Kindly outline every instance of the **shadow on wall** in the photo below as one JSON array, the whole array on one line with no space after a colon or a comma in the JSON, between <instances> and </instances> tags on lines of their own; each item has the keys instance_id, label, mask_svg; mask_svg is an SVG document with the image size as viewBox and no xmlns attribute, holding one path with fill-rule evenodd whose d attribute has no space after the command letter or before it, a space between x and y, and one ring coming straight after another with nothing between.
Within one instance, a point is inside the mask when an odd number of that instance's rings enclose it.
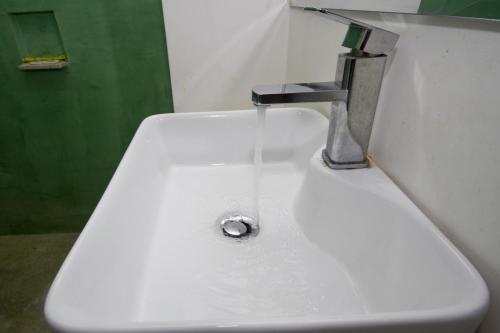
<instances>
[{"instance_id":1,"label":"shadow on wall","mask_svg":"<svg viewBox=\"0 0 500 333\"><path fill-rule=\"evenodd\" d=\"M285 82L288 23L288 0L208 0L204 1L192 0L163 0L168 43L171 51L169 57L172 73L175 112L184 112L252 108L251 95L251 88L257 84Z\"/></svg>"},{"instance_id":2,"label":"shadow on wall","mask_svg":"<svg viewBox=\"0 0 500 333\"><path fill-rule=\"evenodd\" d=\"M105 188L140 121L150 114L172 112L172 101L161 4L160 0L109 0L70 1L50 0L35 3L27 0L0 0L0 36L3 47L0 58L0 234L41 233L79 231L83 227ZM28 41L33 41L29 26L25 29L27 37L20 41L11 14L53 11L69 63L67 68L57 71L24 72L17 69ZM42 25L32 34L46 28Z\"/></svg>"}]
</instances>

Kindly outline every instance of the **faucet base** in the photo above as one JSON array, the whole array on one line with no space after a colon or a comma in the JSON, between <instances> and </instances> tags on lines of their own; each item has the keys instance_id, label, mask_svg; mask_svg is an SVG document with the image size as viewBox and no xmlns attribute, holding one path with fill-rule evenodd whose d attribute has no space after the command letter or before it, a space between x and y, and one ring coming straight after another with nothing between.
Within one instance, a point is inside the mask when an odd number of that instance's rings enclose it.
<instances>
[{"instance_id":1,"label":"faucet base","mask_svg":"<svg viewBox=\"0 0 500 333\"><path fill-rule=\"evenodd\" d=\"M365 168L369 167L369 163L368 159L358 162L336 162L332 160L331 160L326 151L327 150L323 150L322 152L322 156L323 160L328 167L332 169L338 170L347 169L358 169Z\"/></svg>"}]
</instances>

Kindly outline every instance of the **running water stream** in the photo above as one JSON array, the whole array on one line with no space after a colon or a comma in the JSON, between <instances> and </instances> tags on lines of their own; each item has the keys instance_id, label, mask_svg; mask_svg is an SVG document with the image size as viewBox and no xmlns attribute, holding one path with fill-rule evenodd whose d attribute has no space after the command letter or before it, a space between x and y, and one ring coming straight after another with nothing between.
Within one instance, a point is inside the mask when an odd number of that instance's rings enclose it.
<instances>
[{"instance_id":1,"label":"running water stream","mask_svg":"<svg viewBox=\"0 0 500 333\"><path fill-rule=\"evenodd\" d=\"M256 221L260 222L260 194L262 167L262 152L264 133L265 122L265 118L267 106L265 105L258 105L257 108L257 123L254 153L254 198L253 202L254 206L254 214Z\"/></svg>"}]
</instances>

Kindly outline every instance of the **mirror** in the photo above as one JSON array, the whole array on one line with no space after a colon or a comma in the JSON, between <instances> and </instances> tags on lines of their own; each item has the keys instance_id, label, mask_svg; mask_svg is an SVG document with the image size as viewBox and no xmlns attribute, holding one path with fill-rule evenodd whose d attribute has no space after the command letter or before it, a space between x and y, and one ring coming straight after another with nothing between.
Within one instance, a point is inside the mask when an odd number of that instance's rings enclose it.
<instances>
[{"instance_id":1,"label":"mirror","mask_svg":"<svg viewBox=\"0 0 500 333\"><path fill-rule=\"evenodd\" d=\"M355 10L385 12L409 14L414 14L440 16L454 16L478 18L483 19L500 20L500 1L496 0L360 0L356 1L342 0L290 0L291 7L309 7L324 8L346 10Z\"/></svg>"}]
</instances>

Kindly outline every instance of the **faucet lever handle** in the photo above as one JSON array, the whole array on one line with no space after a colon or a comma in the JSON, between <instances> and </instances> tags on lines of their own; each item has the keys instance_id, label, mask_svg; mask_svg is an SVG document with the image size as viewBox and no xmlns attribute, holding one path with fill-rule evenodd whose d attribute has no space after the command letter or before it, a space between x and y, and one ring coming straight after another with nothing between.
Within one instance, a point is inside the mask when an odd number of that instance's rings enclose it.
<instances>
[{"instance_id":1,"label":"faucet lever handle","mask_svg":"<svg viewBox=\"0 0 500 333\"><path fill-rule=\"evenodd\" d=\"M376 27L344 16L323 8L307 7L302 7L306 11L310 11L329 19L345 24L349 26L346 36L342 45L352 49L362 51L369 54L376 55L385 54L391 51L395 46L399 37L399 35L393 32Z\"/></svg>"}]
</instances>

